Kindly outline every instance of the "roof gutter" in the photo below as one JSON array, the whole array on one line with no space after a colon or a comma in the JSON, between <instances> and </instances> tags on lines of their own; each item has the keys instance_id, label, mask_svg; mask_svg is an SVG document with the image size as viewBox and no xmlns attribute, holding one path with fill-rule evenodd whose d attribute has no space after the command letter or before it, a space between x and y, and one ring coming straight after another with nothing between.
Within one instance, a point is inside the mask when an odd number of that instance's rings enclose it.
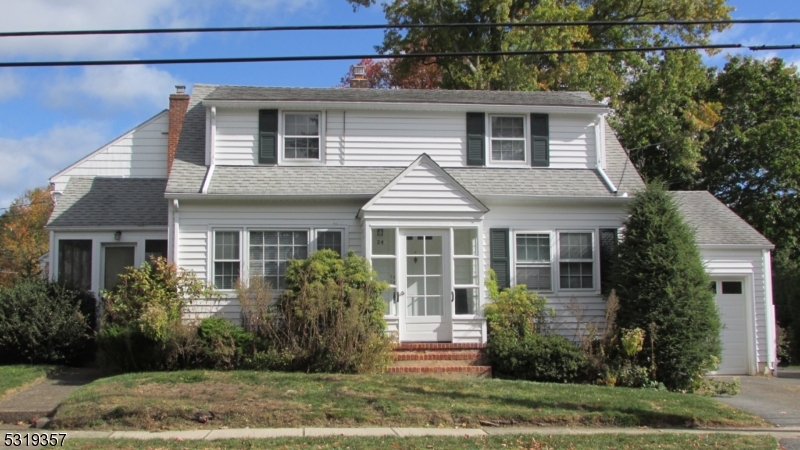
<instances>
[{"instance_id":1,"label":"roof gutter","mask_svg":"<svg viewBox=\"0 0 800 450\"><path fill-rule=\"evenodd\" d=\"M261 109L262 108L281 108L294 109L301 108L324 109L413 110L471 111L477 107L487 112L522 112L534 110L549 113L602 114L610 113L611 109L604 106L539 105L531 104L505 104L459 103L411 102L382 102L378 101L370 102L346 101L306 101L288 100L284 101L276 100L202 100L203 106L212 107Z\"/></svg>"}]
</instances>

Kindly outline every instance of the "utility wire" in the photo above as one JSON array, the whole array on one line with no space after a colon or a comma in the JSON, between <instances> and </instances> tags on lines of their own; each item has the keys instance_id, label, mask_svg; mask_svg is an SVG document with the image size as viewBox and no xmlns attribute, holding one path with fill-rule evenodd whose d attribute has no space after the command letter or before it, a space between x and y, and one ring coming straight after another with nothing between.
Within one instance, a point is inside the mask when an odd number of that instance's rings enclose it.
<instances>
[{"instance_id":1,"label":"utility wire","mask_svg":"<svg viewBox=\"0 0 800 450\"><path fill-rule=\"evenodd\" d=\"M0 67L46 67L144 65L220 63L286 62L376 59L397 59L447 57L491 56L520 56L566 54L581 54L664 51L743 48L742 44L715 44L713 45L696 45L649 47L572 49L550 50L498 51L441 52L382 54L325 55L303 56L245 57L215 58L146 59L110 60L55 61L0 62ZM779 46L772 46L768 48L746 47L752 50L777 50ZM787 49L800 48L799 45L783 46Z\"/></svg>"},{"instance_id":2,"label":"utility wire","mask_svg":"<svg viewBox=\"0 0 800 450\"><path fill-rule=\"evenodd\" d=\"M152 34L199 33L242 32L303 31L332 31L390 29L460 28L511 27L538 27L599 26L662 26L760 24L783 24L800 23L800 19L729 19L727 20L695 20L673 21L656 20L644 21L583 21L527 22L473 23L417 24L373 24L351 25L312 25L290 26L238 27L195 27L191 28L141 29L71 30L49 31L30 31L0 32L0 37L66 36L97 35Z\"/></svg>"}]
</instances>

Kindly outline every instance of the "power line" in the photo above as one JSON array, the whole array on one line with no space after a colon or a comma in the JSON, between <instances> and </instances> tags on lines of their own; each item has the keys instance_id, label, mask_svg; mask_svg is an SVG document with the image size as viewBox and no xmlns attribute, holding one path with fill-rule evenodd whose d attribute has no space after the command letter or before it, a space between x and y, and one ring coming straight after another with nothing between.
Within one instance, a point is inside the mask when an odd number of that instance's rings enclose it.
<instances>
[{"instance_id":1,"label":"power line","mask_svg":"<svg viewBox=\"0 0 800 450\"><path fill-rule=\"evenodd\" d=\"M432 52L401 54L368 54L334 55L294 56L211 58L150 59L108 60L1 62L0 67L46 67L144 65L220 63L288 62L349 60L374 59L397 59L447 57L491 56L522 56L564 54L582 54L665 51L744 48L741 44L717 44L713 45L698 45L674 46L618 48L599 48L577 49L544 50L500 51L444 52ZM760 50L756 47L748 47L752 50ZM785 46L789 48L800 48L796 46Z\"/></svg>"},{"instance_id":2,"label":"power line","mask_svg":"<svg viewBox=\"0 0 800 450\"><path fill-rule=\"evenodd\" d=\"M237 27L204 27L153 29L154 28L136 29L72 30L0 32L0 37L66 36L97 35L152 34L201 33L238 32L309 31L334 31L388 29L462 28L509 27L552 27L585 26L591 27L600 26L686 26L750 24L783 24L800 23L800 19L730 19L726 20L695 20L673 21L655 20L647 21L579 21L531 22L469 23L417 24L372 24L350 25L313 25L291 26Z\"/></svg>"}]
</instances>

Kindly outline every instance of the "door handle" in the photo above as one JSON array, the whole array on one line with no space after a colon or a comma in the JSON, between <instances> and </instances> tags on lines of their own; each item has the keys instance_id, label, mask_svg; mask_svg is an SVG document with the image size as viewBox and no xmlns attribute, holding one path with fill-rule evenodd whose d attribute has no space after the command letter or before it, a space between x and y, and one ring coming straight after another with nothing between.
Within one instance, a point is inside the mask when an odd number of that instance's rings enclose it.
<instances>
[{"instance_id":1,"label":"door handle","mask_svg":"<svg viewBox=\"0 0 800 450\"><path fill-rule=\"evenodd\" d=\"M455 291L451 291L451 302L454 302L454 296L455 298L454 292Z\"/></svg>"},{"instance_id":2,"label":"door handle","mask_svg":"<svg viewBox=\"0 0 800 450\"><path fill-rule=\"evenodd\" d=\"M400 296L406 294L402 291L398 292L395 292L395 296L394 294L395 299L395 303L397 303L399 302L399 298Z\"/></svg>"}]
</instances>

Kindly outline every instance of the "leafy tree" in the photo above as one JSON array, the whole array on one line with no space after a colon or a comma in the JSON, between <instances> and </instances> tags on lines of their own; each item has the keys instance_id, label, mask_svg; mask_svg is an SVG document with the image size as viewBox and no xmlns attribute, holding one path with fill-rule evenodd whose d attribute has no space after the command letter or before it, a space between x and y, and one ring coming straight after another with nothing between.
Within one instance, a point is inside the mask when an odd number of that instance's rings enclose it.
<instances>
[{"instance_id":1,"label":"leafy tree","mask_svg":"<svg viewBox=\"0 0 800 450\"><path fill-rule=\"evenodd\" d=\"M54 207L54 203L51 196L51 187L28 190L20 197L14 200L10 206L0 217L0 286L10 286L13 282L21 277L27 277L39 274L40 270L38 260L49 249L49 236L44 228Z\"/></svg>"},{"instance_id":2,"label":"leafy tree","mask_svg":"<svg viewBox=\"0 0 800 450\"><path fill-rule=\"evenodd\" d=\"M650 350L639 354L639 365L651 367L653 379L662 382L670 389L691 389L697 378L713 367L715 359L720 357L720 321L712 293L708 288L710 281L703 267L692 230L685 223L672 198L662 184L650 183L646 189L638 194L629 207L629 217L624 221L625 235L619 246L619 257L613 269L613 281L619 301L616 324L621 328L647 330L645 344Z\"/></svg>"},{"instance_id":3,"label":"leafy tree","mask_svg":"<svg viewBox=\"0 0 800 450\"><path fill-rule=\"evenodd\" d=\"M401 72L397 65L398 61L391 59L363 59L358 64L365 67L366 76L370 88L389 89L436 89L442 81L438 68L432 60L418 61L404 68L407 72ZM348 71L340 80L340 87L351 87L352 73Z\"/></svg>"},{"instance_id":4,"label":"leafy tree","mask_svg":"<svg viewBox=\"0 0 800 450\"><path fill-rule=\"evenodd\" d=\"M648 62L640 74L628 84L621 94L615 115L610 119L624 147L629 149L630 155L640 173L647 179L663 179L673 188L684 188L692 185L698 173L701 159L701 149L707 137L707 133L720 119L720 104L706 98L713 76L713 69L705 67L699 54L693 51L674 51L658 57L653 55L647 57Z\"/></svg>"},{"instance_id":5,"label":"leafy tree","mask_svg":"<svg viewBox=\"0 0 800 450\"><path fill-rule=\"evenodd\" d=\"M479 23L555 21L662 20L717 19L727 18L731 10L723 0L679 0L668 2L653 0L395 0L383 4L383 10L388 22L392 24ZM706 43L712 31L721 31L726 26L714 25L674 25L661 27L620 27L616 26L572 27L480 27L386 30L382 44L375 49L381 52L401 52L500 51L507 50L642 47L686 43ZM629 77L650 62L637 52L613 54L570 54L515 57L439 57L434 60L442 75L441 87L451 89L551 90L588 90L598 98L612 98L612 104ZM375 0L348 0L354 9L373 5ZM399 61L396 66L400 72L416 61L410 59Z\"/></svg>"},{"instance_id":6,"label":"leafy tree","mask_svg":"<svg viewBox=\"0 0 800 450\"><path fill-rule=\"evenodd\" d=\"M762 61L751 58L734 57L716 77L708 96L710 101L721 104L720 118L702 149L701 175L698 186L711 192L775 244L773 283L778 323L784 327L790 327L800 337L800 293L796 287L800 274L800 201L797 194L800 187L800 77L794 67L786 66L780 58ZM800 348L795 348L795 356L800 358Z\"/></svg>"}]
</instances>

